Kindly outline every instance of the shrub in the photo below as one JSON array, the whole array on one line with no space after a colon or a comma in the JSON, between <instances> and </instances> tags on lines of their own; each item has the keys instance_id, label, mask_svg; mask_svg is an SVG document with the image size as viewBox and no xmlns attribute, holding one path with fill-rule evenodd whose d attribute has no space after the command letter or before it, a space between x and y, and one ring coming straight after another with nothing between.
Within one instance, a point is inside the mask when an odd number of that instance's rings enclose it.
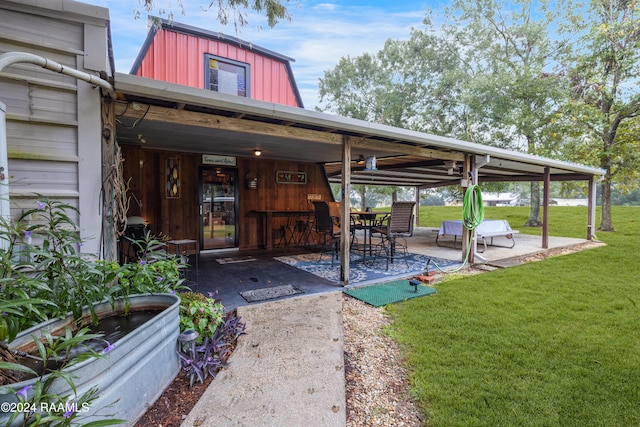
<instances>
[{"instance_id":1,"label":"shrub","mask_svg":"<svg viewBox=\"0 0 640 427\"><path fill-rule=\"evenodd\" d=\"M212 338L218 327L223 323L224 307L221 302L217 301L211 297L207 297L199 293L189 292L181 292L179 295L181 300L180 307L180 331L193 330L199 334L198 343L202 343L206 337Z\"/></svg>"},{"instance_id":2,"label":"shrub","mask_svg":"<svg viewBox=\"0 0 640 427\"><path fill-rule=\"evenodd\" d=\"M222 323L217 327L212 336L205 336L202 344L196 345L193 349L185 348L179 350L179 354L183 370L190 379L191 387L197 378L201 383L210 376L213 377L228 364L228 360L232 352L236 345L238 337L245 334L245 325L235 311L226 312L223 316Z\"/></svg>"}]
</instances>

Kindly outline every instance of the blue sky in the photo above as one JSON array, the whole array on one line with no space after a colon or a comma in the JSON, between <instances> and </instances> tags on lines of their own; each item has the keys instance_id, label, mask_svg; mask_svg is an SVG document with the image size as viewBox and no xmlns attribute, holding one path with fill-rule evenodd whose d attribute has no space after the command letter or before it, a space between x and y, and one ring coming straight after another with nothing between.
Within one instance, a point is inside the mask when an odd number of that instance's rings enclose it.
<instances>
[{"instance_id":1,"label":"blue sky","mask_svg":"<svg viewBox=\"0 0 640 427\"><path fill-rule=\"evenodd\" d=\"M411 27L420 27L430 2L417 0L382 1L378 0L337 0L333 1L291 0L287 6L292 18L290 22L283 21L270 29L263 18L254 14L249 15L249 24L236 30L233 25L223 26L216 21L217 11L203 11L201 6L209 4L211 0L184 0L185 14L180 13L177 0L155 0L156 9L150 14L159 15L158 8L173 9L173 19L177 22L231 35L295 59L292 66L305 107L312 110L318 103L318 80L326 70L333 68L341 57L357 56L365 52L375 53L380 50L387 39L408 39ZM80 0L85 2L107 7L110 11L113 46L117 72L128 73L146 36L147 30L147 12L139 6L139 0ZM141 11L141 18L136 20L133 13L137 9Z\"/></svg>"}]
</instances>

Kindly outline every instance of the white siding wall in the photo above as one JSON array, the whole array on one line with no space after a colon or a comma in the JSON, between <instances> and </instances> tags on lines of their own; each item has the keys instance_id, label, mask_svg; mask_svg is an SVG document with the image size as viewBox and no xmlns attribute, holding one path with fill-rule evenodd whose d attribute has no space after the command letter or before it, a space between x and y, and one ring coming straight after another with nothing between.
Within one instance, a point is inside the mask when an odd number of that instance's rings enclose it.
<instances>
[{"instance_id":1,"label":"white siding wall","mask_svg":"<svg viewBox=\"0 0 640 427\"><path fill-rule=\"evenodd\" d=\"M7 148L12 216L23 210L35 207L36 194L59 200L78 208L80 212L77 222L84 243L83 252L99 253L100 247L101 213L99 208L102 176L101 146L102 142L101 104L100 91L85 82L29 64L16 64L0 71L0 102L6 104ZM108 9L64 0L53 2L26 0L18 2L0 0L0 52L27 52L48 58L69 67L92 74L103 71L113 75L109 65L107 31Z\"/></svg>"}]
</instances>

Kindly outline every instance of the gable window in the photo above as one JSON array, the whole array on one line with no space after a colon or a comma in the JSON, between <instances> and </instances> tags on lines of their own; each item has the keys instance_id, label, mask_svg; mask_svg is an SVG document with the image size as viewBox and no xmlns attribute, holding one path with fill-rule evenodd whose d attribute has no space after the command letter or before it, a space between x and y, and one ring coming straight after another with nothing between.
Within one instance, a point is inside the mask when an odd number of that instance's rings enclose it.
<instances>
[{"instance_id":1,"label":"gable window","mask_svg":"<svg viewBox=\"0 0 640 427\"><path fill-rule=\"evenodd\" d=\"M218 57L210 54L205 54L205 88L214 91L245 97L249 97L249 64Z\"/></svg>"}]
</instances>

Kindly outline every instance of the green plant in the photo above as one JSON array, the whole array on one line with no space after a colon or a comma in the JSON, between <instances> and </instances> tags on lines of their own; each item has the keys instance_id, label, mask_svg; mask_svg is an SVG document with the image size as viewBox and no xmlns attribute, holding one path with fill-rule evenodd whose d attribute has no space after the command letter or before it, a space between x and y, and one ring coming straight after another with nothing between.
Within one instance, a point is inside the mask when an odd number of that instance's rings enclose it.
<instances>
[{"instance_id":1,"label":"green plant","mask_svg":"<svg viewBox=\"0 0 640 427\"><path fill-rule=\"evenodd\" d=\"M180 331L193 330L199 333L198 342L202 343L206 337L212 338L218 327L223 323L224 307L221 302L217 301L211 296L208 297L198 293L190 292L181 292L179 295L181 300L180 307Z\"/></svg>"},{"instance_id":2,"label":"green plant","mask_svg":"<svg viewBox=\"0 0 640 427\"><path fill-rule=\"evenodd\" d=\"M2 259L6 267L2 279L0 293L6 298L31 298L50 301L54 303L41 308L47 317L55 317L71 312L77 318L81 317L83 307L88 306L92 311L92 304L106 297L107 289L116 276L104 263L98 262L94 256L80 252L81 241L69 213L78 213L77 209L67 204L43 198L37 201L37 207L26 211L20 215L12 227L5 225L0 232L3 238L10 242L8 250L3 254ZM24 327L41 320L41 315L24 322Z\"/></svg>"},{"instance_id":3,"label":"green plant","mask_svg":"<svg viewBox=\"0 0 640 427\"><path fill-rule=\"evenodd\" d=\"M101 351L95 350L92 346L88 345L89 341L100 340L101 334L88 334L88 329L83 328L73 333L68 327L63 335L57 336L46 333L39 337L33 337L37 350L37 356L42 362L43 370L39 372L17 363L0 362L0 369L5 370L22 372L37 378L35 382L18 390L11 389L19 401L14 405L7 405L7 409L15 409L6 424L10 425L20 418L22 426L67 426L76 425L91 404L97 398L98 391L95 387L90 389L81 395L77 395L72 376L65 370L89 358L102 357L114 347L107 341ZM124 424L127 420L113 419L89 422L84 427L91 427ZM73 394L61 395L51 391L53 385L58 382L66 382ZM49 365L56 368L49 369Z\"/></svg>"},{"instance_id":4,"label":"green plant","mask_svg":"<svg viewBox=\"0 0 640 427\"><path fill-rule=\"evenodd\" d=\"M221 323L210 337L208 334L203 340L202 344L194 346L193 350L185 349L180 349L178 353L182 364L183 370L190 379L190 386L192 386L196 378L202 383L209 376L215 377L217 373L226 366L239 337L245 333L245 325L237 314L237 311L233 310L224 314Z\"/></svg>"},{"instance_id":5,"label":"green plant","mask_svg":"<svg viewBox=\"0 0 640 427\"><path fill-rule=\"evenodd\" d=\"M181 276L181 272L186 266L177 255L167 253L164 249L166 245L148 232L142 241L132 241L138 247L143 248L140 252L140 259L135 262L126 263L117 270L117 281L109 291L110 295L125 296L134 294L157 293L174 293L179 290L187 289L183 285L185 279Z\"/></svg>"},{"instance_id":6,"label":"green plant","mask_svg":"<svg viewBox=\"0 0 640 427\"><path fill-rule=\"evenodd\" d=\"M12 223L0 218L0 239L7 243L0 253L0 298L5 301L21 301L19 309L15 306L10 310L3 310L0 319L0 339L14 338L17 332L48 318L61 316L71 312L76 319L80 319L84 307L88 307L95 323L97 318L93 308L94 303L107 299L113 304L115 299L137 293L169 293L181 289L184 280L180 276L180 270L185 267L179 258L164 251L164 243L148 234L140 244L144 249L140 261L119 266L116 262L100 260L95 255L79 252L82 245L72 215L80 214L73 206L41 197L35 207L24 212Z\"/></svg>"}]
</instances>

